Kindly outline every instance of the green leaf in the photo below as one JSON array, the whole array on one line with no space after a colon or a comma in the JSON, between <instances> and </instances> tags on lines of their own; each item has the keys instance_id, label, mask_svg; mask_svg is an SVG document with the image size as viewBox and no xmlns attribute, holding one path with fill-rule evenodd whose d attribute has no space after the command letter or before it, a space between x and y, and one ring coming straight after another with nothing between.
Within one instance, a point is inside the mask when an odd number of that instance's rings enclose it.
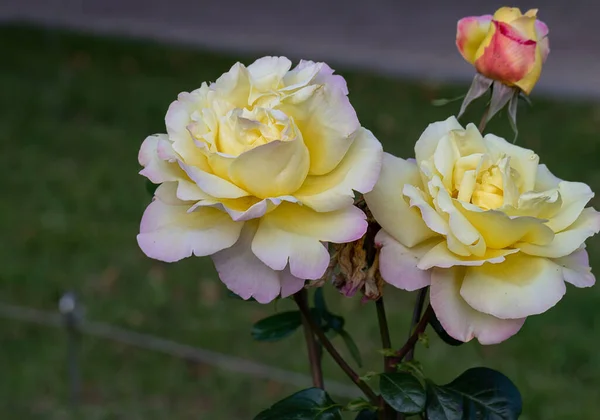
<instances>
[{"instance_id":1,"label":"green leaf","mask_svg":"<svg viewBox=\"0 0 600 420\"><path fill-rule=\"evenodd\" d=\"M514 384L504 375L494 370L483 367L468 369L453 381L446 385L440 387L428 381L428 403L427 410L428 418L432 420L477 420L481 419L492 420L514 420L518 418L522 410L522 401L520 393Z\"/></svg>"},{"instance_id":2,"label":"green leaf","mask_svg":"<svg viewBox=\"0 0 600 420\"><path fill-rule=\"evenodd\" d=\"M461 419L462 412L461 407L460 400L453 391L437 385L430 381L427 381L427 407L426 411L428 420L457 420Z\"/></svg>"},{"instance_id":3,"label":"green leaf","mask_svg":"<svg viewBox=\"0 0 600 420\"><path fill-rule=\"evenodd\" d=\"M341 405L335 403L324 390L317 388L310 388L298 392L278 402L268 409L258 414L253 420L341 420Z\"/></svg>"},{"instance_id":4,"label":"green leaf","mask_svg":"<svg viewBox=\"0 0 600 420\"><path fill-rule=\"evenodd\" d=\"M442 340L447 344L454 346L459 346L465 343L455 339L448 334L443 327L435 315L433 313L429 320L429 323L433 329Z\"/></svg>"},{"instance_id":5,"label":"green leaf","mask_svg":"<svg viewBox=\"0 0 600 420\"><path fill-rule=\"evenodd\" d=\"M347 331L342 330L338 333L343 339L352 357L357 364L359 368L362 367L362 360L359 349L356 344Z\"/></svg>"},{"instance_id":6,"label":"green leaf","mask_svg":"<svg viewBox=\"0 0 600 420\"><path fill-rule=\"evenodd\" d=\"M376 409L376 407L373 407L371 403L367 401L363 398L358 398L351 401L345 406L345 410L353 412L359 411Z\"/></svg>"},{"instance_id":7,"label":"green leaf","mask_svg":"<svg viewBox=\"0 0 600 420\"><path fill-rule=\"evenodd\" d=\"M416 414L424 411L426 400L426 394L424 389L420 382L412 375L404 372L398 372L380 375L380 391L383 398L392 408L398 412L405 414Z\"/></svg>"},{"instance_id":8,"label":"green leaf","mask_svg":"<svg viewBox=\"0 0 600 420\"><path fill-rule=\"evenodd\" d=\"M357 418L356 416L355 420L377 420L378 418L377 412L366 409L358 413Z\"/></svg>"},{"instance_id":9,"label":"green leaf","mask_svg":"<svg viewBox=\"0 0 600 420\"><path fill-rule=\"evenodd\" d=\"M254 339L260 341L277 341L292 334L302 323L301 313L298 311L285 311L263 319L254 324L251 334Z\"/></svg>"},{"instance_id":10,"label":"green leaf","mask_svg":"<svg viewBox=\"0 0 600 420\"><path fill-rule=\"evenodd\" d=\"M325 332L332 330L336 333L339 333L343 329L345 322L344 318L334 314L329 311L326 305L323 292L323 288L319 288L315 290L314 299L314 307L311 311L316 320ZM331 334L329 338L332 338L336 334Z\"/></svg>"}]
</instances>

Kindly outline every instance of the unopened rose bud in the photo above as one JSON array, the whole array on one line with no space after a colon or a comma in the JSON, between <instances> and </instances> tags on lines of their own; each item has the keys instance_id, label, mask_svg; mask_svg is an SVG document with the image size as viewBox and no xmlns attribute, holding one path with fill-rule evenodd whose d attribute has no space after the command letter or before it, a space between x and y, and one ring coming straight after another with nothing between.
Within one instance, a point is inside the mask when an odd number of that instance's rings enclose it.
<instances>
[{"instance_id":1,"label":"unopened rose bud","mask_svg":"<svg viewBox=\"0 0 600 420\"><path fill-rule=\"evenodd\" d=\"M528 95L539 79L543 65L549 52L548 27L541 21L537 19L537 9L528 10L524 15L518 8L502 7L493 15L475 16L463 18L458 22L456 42L458 49L465 60L474 65L478 72L487 78L499 81L509 86L516 86Z\"/></svg>"}]
</instances>

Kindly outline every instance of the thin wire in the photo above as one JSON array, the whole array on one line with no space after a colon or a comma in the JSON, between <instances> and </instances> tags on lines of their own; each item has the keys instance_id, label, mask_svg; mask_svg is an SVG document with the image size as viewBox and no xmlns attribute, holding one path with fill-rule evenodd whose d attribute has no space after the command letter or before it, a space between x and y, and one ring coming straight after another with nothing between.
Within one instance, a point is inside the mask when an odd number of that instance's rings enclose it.
<instances>
[{"instance_id":1,"label":"thin wire","mask_svg":"<svg viewBox=\"0 0 600 420\"><path fill-rule=\"evenodd\" d=\"M304 388L311 386L312 381L310 376L274 367L205 349L197 348L162 338L129 330L104 323L82 320L78 327L79 331L83 334L99 337L166 354L176 357L215 366L224 370L247 374L256 377ZM52 327L63 328L64 324L60 314L22 306L0 303L0 317ZM326 379L328 393L341 397L355 398L361 395L360 391L354 387Z\"/></svg>"}]
</instances>

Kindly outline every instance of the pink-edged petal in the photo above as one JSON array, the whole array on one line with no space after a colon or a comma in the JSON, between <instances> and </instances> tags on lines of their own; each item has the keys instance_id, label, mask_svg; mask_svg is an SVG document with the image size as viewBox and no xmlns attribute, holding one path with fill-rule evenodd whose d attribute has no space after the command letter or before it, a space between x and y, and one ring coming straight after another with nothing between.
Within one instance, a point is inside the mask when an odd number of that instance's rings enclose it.
<instances>
[{"instance_id":1,"label":"pink-edged petal","mask_svg":"<svg viewBox=\"0 0 600 420\"><path fill-rule=\"evenodd\" d=\"M176 181L182 178L185 178L185 174L174 160L167 160L163 157L175 157L173 150L166 134L155 134L147 137L142 144L138 156L138 161L144 168L139 173L147 178L152 182L156 184L171 181ZM163 149L163 156L159 156L159 149ZM169 155L164 151L168 149Z\"/></svg>"},{"instance_id":2,"label":"pink-edged petal","mask_svg":"<svg viewBox=\"0 0 600 420\"><path fill-rule=\"evenodd\" d=\"M427 227L418 209L410 207L403 195L403 189L405 185L422 185L418 168L414 162L410 162L384 152L382 168L380 176L372 191L364 195L364 199L377 222L391 235L398 241L408 247L416 245L431 237L436 236L436 232Z\"/></svg>"},{"instance_id":3,"label":"pink-edged petal","mask_svg":"<svg viewBox=\"0 0 600 420\"><path fill-rule=\"evenodd\" d=\"M352 204L354 199L354 191L366 193L372 190L379 176L382 163L382 146L369 130L360 128L356 133L354 142L338 166L326 175L309 175L300 189L293 194L304 204L320 212L332 211Z\"/></svg>"},{"instance_id":4,"label":"pink-edged petal","mask_svg":"<svg viewBox=\"0 0 600 420\"><path fill-rule=\"evenodd\" d=\"M483 345L500 343L518 332L524 323L526 318L504 320L479 312L471 307L461 296L460 292L466 268L458 267L450 269L432 269L430 293L430 301L438 319L448 334L458 340L466 342L475 338Z\"/></svg>"},{"instance_id":5,"label":"pink-edged petal","mask_svg":"<svg viewBox=\"0 0 600 420\"><path fill-rule=\"evenodd\" d=\"M472 256L464 256L456 254L449 250L448 245L445 241L438 244L432 248L420 258L418 265L419 269L426 270L434 267L443 268L448 268L456 266L481 266L486 263L495 264L501 263L505 261L506 256L519 252L519 249L487 249L482 256L470 255Z\"/></svg>"},{"instance_id":6,"label":"pink-edged petal","mask_svg":"<svg viewBox=\"0 0 600 420\"><path fill-rule=\"evenodd\" d=\"M516 319L542 313L554 306L562 297L566 291L562 270L549 259L533 257L520 253L508 257L500 264L486 264L480 267L472 267L467 270L460 292L461 295L470 306L479 311L503 319Z\"/></svg>"},{"instance_id":7,"label":"pink-edged petal","mask_svg":"<svg viewBox=\"0 0 600 420\"><path fill-rule=\"evenodd\" d=\"M284 298L288 297L299 291L303 288L305 284L305 280L294 276L291 274L289 266L280 272L279 271L281 286L281 297Z\"/></svg>"},{"instance_id":8,"label":"pink-edged petal","mask_svg":"<svg viewBox=\"0 0 600 420\"><path fill-rule=\"evenodd\" d=\"M420 257L430 248L436 244L429 241L411 248L406 247L397 241L384 230L380 230L375 237L375 245L380 248L379 263L379 269L383 279L388 283L398 288L409 291L420 289L429 285L431 274L429 270L421 270L417 266Z\"/></svg>"},{"instance_id":9,"label":"pink-edged petal","mask_svg":"<svg viewBox=\"0 0 600 420\"><path fill-rule=\"evenodd\" d=\"M214 254L212 258L220 278L229 289L244 299L254 298L260 303L268 303L281 294L284 298L303 288L304 280L292 276L287 267L282 271L276 271L270 268L260 261L251 251L251 244L257 228L257 222L246 223L237 242L231 247Z\"/></svg>"},{"instance_id":10,"label":"pink-edged petal","mask_svg":"<svg viewBox=\"0 0 600 420\"><path fill-rule=\"evenodd\" d=\"M538 46L540 49L543 62L545 62L550 51L548 34L549 32L548 26L543 22L539 20L536 20L535 25L535 29L537 37L538 42Z\"/></svg>"},{"instance_id":11,"label":"pink-edged petal","mask_svg":"<svg viewBox=\"0 0 600 420\"><path fill-rule=\"evenodd\" d=\"M235 222L225 213L211 207L202 207L191 213L187 212L189 205L168 205L159 200L154 200L147 208L143 215L137 240L141 249L148 257L167 262L174 262L193 255L198 256L207 256L233 245L238 239L243 223Z\"/></svg>"},{"instance_id":12,"label":"pink-edged petal","mask_svg":"<svg viewBox=\"0 0 600 420\"><path fill-rule=\"evenodd\" d=\"M252 243L252 250L257 257L272 269L281 270L289 263L291 273L297 277L307 279L318 279L323 275L329 264L330 255L322 242L344 243L356 240L363 236L367 227L366 217L361 210L353 206L327 213L318 213L307 207L285 202L261 218L257 232Z\"/></svg>"},{"instance_id":13,"label":"pink-edged petal","mask_svg":"<svg viewBox=\"0 0 600 420\"><path fill-rule=\"evenodd\" d=\"M595 277L591 271L588 254L584 247L582 247L573 253L567 256L553 260L553 262L562 267L563 276L565 281L579 288L590 287L595 284Z\"/></svg>"},{"instance_id":14,"label":"pink-edged petal","mask_svg":"<svg viewBox=\"0 0 600 420\"><path fill-rule=\"evenodd\" d=\"M456 42L457 47L463 58L470 63L474 63L477 50L485 38L488 31L489 31L492 19L492 15L485 15L481 16L474 16L466 17L458 21L457 27Z\"/></svg>"}]
</instances>

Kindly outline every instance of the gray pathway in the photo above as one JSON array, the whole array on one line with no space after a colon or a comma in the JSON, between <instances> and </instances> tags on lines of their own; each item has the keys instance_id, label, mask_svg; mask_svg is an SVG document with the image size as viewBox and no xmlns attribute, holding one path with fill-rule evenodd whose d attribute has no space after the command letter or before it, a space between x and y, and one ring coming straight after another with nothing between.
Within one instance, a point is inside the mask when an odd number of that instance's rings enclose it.
<instances>
[{"instance_id":1,"label":"gray pathway","mask_svg":"<svg viewBox=\"0 0 600 420\"><path fill-rule=\"evenodd\" d=\"M466 81L472 78L472 69L459 55L454 46L455 26L458 19L467 15L490 13L504 3L496 0L363 0L46 0L0 0L0 22L25 21L72 28L99 33L118 34L195 45L206 48L235 52L282 54L295 58L326 60L334 64L414 78L448 81ZM596 0L540 0L536 2L516 0L512 4L522 8L539 7L541 17L550 27L551 53L535 92L600 99L600 2Z\"/></svg>"}]
</instances>

